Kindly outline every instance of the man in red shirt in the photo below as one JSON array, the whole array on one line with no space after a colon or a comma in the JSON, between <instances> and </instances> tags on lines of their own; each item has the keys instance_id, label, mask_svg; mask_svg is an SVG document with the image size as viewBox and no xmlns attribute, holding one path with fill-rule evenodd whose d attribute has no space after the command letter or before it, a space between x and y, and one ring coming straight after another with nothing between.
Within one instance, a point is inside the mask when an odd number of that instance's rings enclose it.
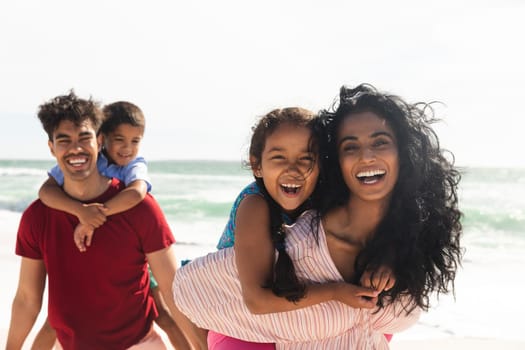
<instances>
[{"instance_id":1,"label":"man in red shirt","mask_svg":"<svg viewBox=\"0 0 525 350\"><path fill-rule=\"evenodd\" d=\"M18 288L13 303L10 326L6 349L20 349L40 312L47 273L49 286L48 318L51 325L56 331L59 345L66 349L165 349L161 339L152 328L152 323L157 314L149 288L148 262L170 309L176 314L171 288L176 268L176 261L173 248L174 238L158 203L148 194L142 202L128 211L108 217L106 222L97 229L96 239L86 252L80 252L74 244L73 232L79 220L66 212L53 209L36 200L23 212L17 236L16 253L22 257ZM126 187L119 180L106 178L100 174L96 166L101 140L96 134L103 118L97 103L79 98L72 92L64 96L59 96L40 106L39 117L49 137L49 147L64 175L64 191L70 196L84 203L103 203ZM189 347L181 331L179 341L181 350Z\"/></svg>"}]
</instances>

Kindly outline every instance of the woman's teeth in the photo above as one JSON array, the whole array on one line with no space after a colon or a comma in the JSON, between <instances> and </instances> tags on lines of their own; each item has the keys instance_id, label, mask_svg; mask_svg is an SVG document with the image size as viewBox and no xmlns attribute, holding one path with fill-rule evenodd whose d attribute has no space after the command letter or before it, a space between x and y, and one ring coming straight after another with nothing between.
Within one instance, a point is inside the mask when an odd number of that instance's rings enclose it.
<instances>
[{"instance_id":1,"label":"woman's teeth","mask_svg":"<svg viewBox=\"0 0 525 350\"><path fill-rule=\"evenodd\" d=\"M369 184L377 182L380 178L386 174L386 170L381 170L377 169L379 170L371 170L359 172L356 176L358 180L366 184Z\"/></svg>"}]
</instances>

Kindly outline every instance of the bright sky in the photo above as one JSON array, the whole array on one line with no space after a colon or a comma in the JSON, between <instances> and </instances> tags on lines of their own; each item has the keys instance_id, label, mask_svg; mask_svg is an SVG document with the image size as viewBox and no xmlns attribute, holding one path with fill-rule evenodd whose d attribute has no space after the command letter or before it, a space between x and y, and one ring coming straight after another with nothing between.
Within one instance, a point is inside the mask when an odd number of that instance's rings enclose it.
<instances>
[{"instance_id":1,"label":"bright sky","mask_svg":"<svg viewBox=\"0 0 525 350\"><path fill-rule=\"evenodd\" d=\"M147 128L141 153L148 159L242 159L245 155L252 126L257 117L276 107L299 105L316 111L330 106L342 84L354 85L367 81L379 88L399 95L412 102L439 100L447 105L438 112L445 122L436 128L444 147L453 151L459 165L510 166L525 167L522 125L524 112L520 107L525 97L525 2L519 0L363 1L266 0L257 2L240 0L168 1L90 0L4 1L0 5L0 120L2 124L0 158L51 159L46 143L46 137L35 115L39 104L72 88L82 97L92 96L103 103L126 99L140 106L146 114Z\"/></svg>"}]
</instances>

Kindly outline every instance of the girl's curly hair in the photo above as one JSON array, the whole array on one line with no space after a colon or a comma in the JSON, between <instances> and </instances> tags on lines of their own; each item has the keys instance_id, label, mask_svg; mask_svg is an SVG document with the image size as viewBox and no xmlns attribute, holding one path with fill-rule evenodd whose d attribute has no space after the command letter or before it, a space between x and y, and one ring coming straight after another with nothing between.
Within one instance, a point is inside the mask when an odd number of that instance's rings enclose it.
<instances>
[{"instance_id":1,"label":"girl's curly hair","mask_svg":"<svg viewBox=\"0 0 525 350\"><path fill-rule=\"evenodd\" d=\"M353 114L368 111L376 114L385 120L395 133L398 143L399 165L399 175L391 197L389 208L376 231L359 254L355 264L357 282L365 269L373 271L381 265L391 266L397 281L394 288L380 294L379 305L383 306L404 296L409 296L410 302L403 305L409 311L418 306L425 310L429 308L429 297L432 292L445 293L454 288L455 273L461 261L462 251L460 245L461 227L457 190L461 175L453 166L453 154L448 160L440 146L438 138L430 125L437 121L431 103L409 104L399 97L380 92L370 85L363 84L353 88L341 87L339 99L331 109L320 112L328 136L321 145L322 160L327 179L324 183L324 197L320 205L320 215L347 202L351 194L343 179L338 161L337 134L342 121Z\"/></svg>"}]
</instances>

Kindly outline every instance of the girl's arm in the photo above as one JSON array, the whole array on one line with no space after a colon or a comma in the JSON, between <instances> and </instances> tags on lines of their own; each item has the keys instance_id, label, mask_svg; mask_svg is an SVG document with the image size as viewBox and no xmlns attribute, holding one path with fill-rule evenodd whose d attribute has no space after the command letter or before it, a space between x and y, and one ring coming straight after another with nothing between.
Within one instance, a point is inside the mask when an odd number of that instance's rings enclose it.
<instances>
[{"instance_id":1,"label":"girl's arm","mask_svg":"<svg viewBox=\"0 0 525 350\"><path fill-rule=\"evenodd\" d=\"M342 282L337 282L308 285L305 297L294 303L282 297L276 296L271 290L262 286L267 285L273 272L273 267L275 259L275 252L270 233L270 217L268 204L264 198L258 195L248 195L239 206L237 214L235 234L235 257L244 301L248 309L255 314L261 314L290 311L306 307L331 300L338 300L356 308L374 308L376 303L377 292L370 289Z\"/></svg>"},{"instance_id":2,"label":"girl's arm","mask_svg":"<svg viewBox=\"0 0 525 350\"><path fill-rule=\"evenodd\" d=\"M105 214L109 216L118 213L128 210L140 203L145 197L148 191L148 187L145 180L135 180L129 184L126 188L113 197L104 204L105 208Z\"/></svg>"},{"instance_id":3,"label":"girl's arm","mask_svg":"<svg viewBox=\"0 0 525 350\"><path fill-rule=\"evenodd\" d=\"M94 204L86 205L68 196L51 176L49 177L40 188L39 193L39 197L44 204L54 209L61 210L76 216L79 220L81 224L92 226L93 228L97 228L103 224L106 220L106 215L100 210L101 204Z\"/></svg>"}]
</instances>

